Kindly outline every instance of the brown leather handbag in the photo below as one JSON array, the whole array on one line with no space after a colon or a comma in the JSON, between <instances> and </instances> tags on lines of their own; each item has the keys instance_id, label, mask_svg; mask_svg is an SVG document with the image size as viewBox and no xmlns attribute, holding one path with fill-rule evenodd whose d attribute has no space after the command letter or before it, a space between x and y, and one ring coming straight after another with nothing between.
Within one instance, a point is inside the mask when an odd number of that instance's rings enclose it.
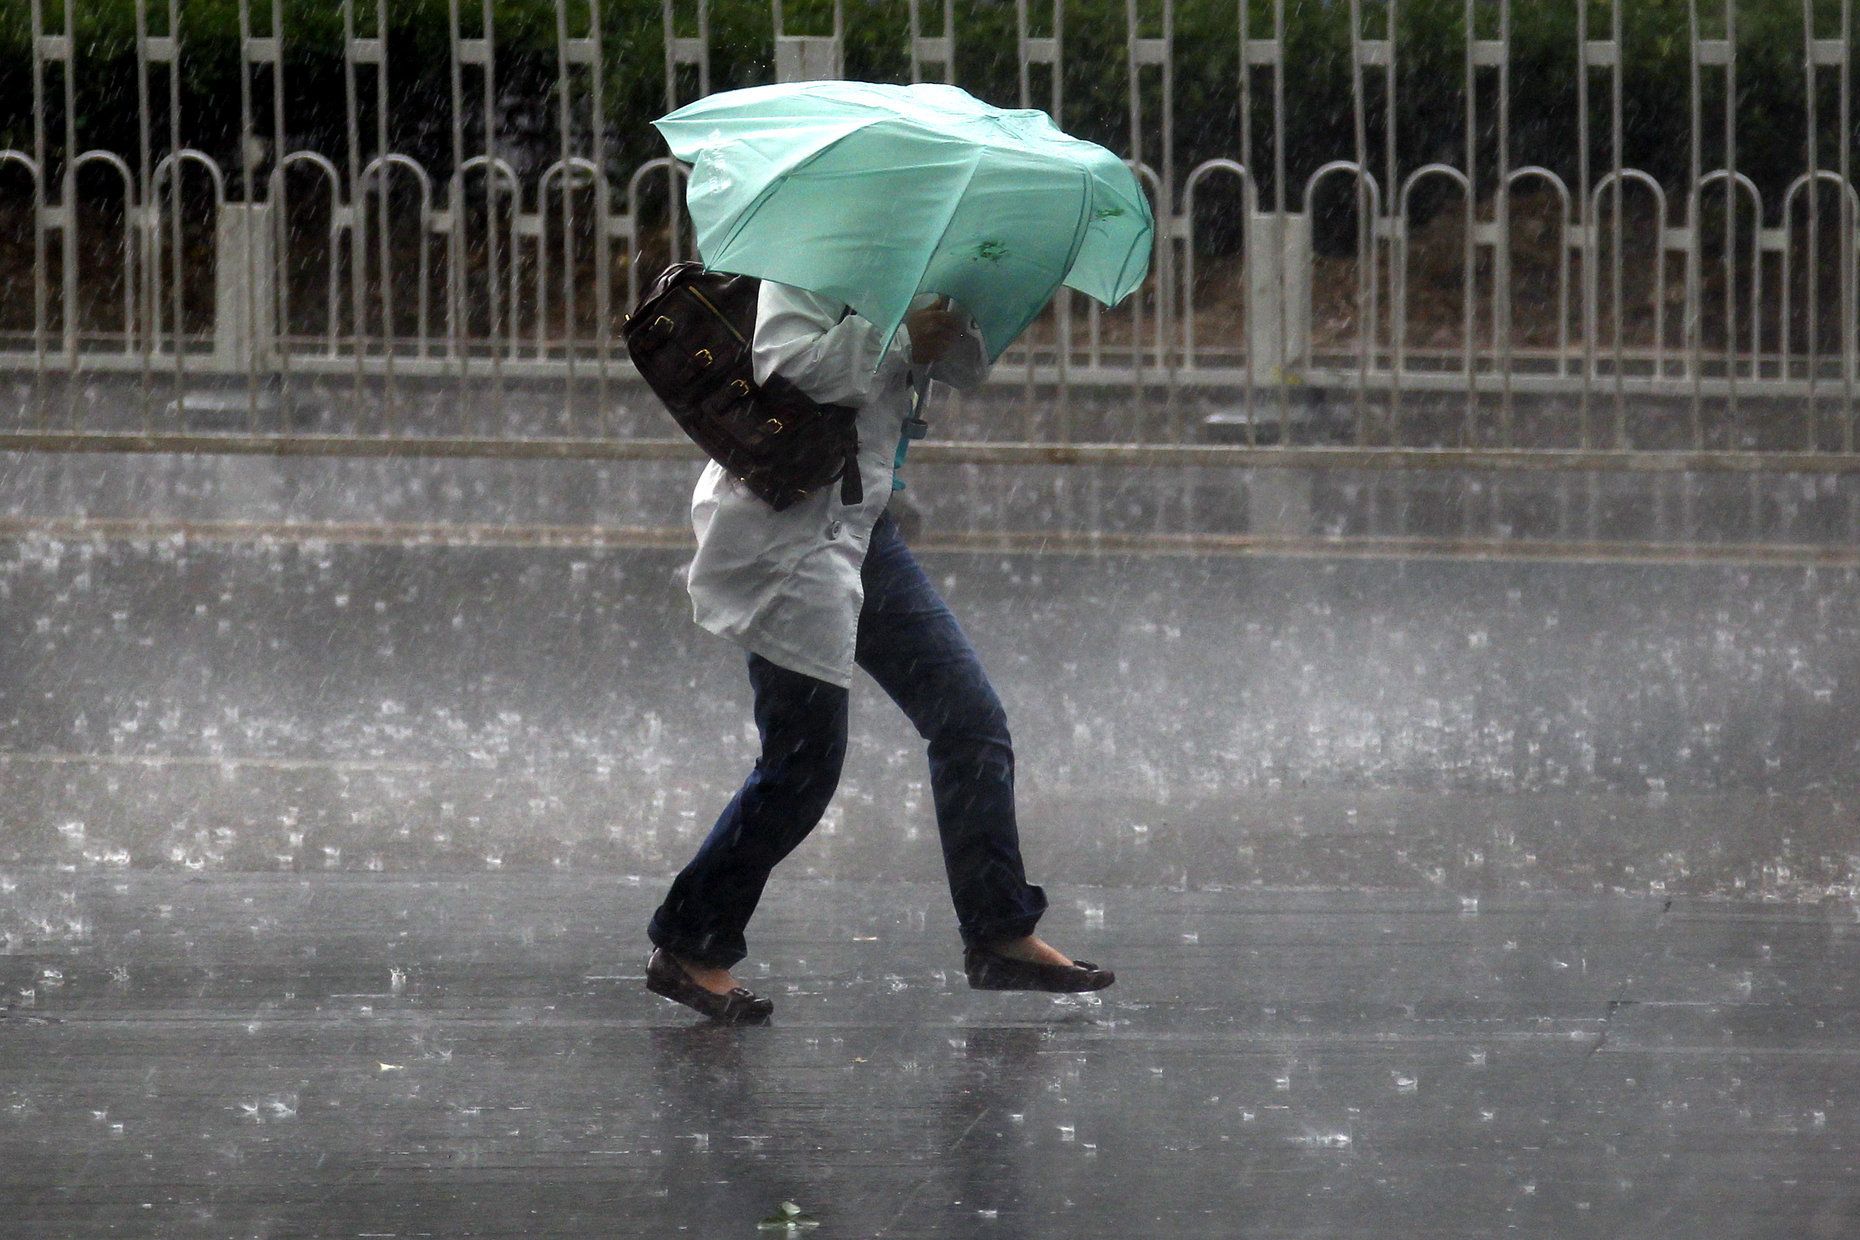
<instances>
[{"instance_id":1,"label":"brown leather handbag","mask_svg":"<svg viewBox=\"0 0 1860 1240\"><path fill-rule=\"evenodd\" d=\"M705 270L700 262L679 262L662 272L621 328L629 353L640 373L682 429L703 450L778 512L808 494L839 480L843 504L863 503L854 408L816 403L779 375L760 385L755 381L751 351L760 281L752 277Z\"/></svg>"}]
</instances>

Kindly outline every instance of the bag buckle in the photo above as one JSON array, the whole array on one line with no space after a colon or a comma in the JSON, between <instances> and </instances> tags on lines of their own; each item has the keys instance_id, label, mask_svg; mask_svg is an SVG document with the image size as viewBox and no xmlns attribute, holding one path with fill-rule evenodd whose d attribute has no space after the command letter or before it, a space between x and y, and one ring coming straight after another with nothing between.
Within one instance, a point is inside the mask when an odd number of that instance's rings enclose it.
<instances>
[{"instance_id":1,"label":"bag buckle","mask_svg":"<svg viewBox=\"0 0 1860 1240\"><path fill-rule=\"evenodd\" d=\"M780 419L774 418L769 418L763 424L763 428L768 434L775 435L782 433L786 429L785 424Z\"/></svg>"}]
</instances>

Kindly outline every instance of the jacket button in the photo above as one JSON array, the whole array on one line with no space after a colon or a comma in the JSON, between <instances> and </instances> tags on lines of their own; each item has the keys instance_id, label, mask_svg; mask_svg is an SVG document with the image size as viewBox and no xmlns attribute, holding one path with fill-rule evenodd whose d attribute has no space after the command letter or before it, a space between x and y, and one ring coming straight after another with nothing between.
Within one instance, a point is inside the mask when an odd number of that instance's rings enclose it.
<instances>
[{"instance_id":1,"label":"jacket button","mask_svg":"<svg viewBox=\"0 0 1860 1240\"><path fill-rule=\"evenodd\" d=\"M825 535L828 540L836 540L842 531L842 523L836 520L830 523L826 529Z\"/></svg>"}]
</instances>

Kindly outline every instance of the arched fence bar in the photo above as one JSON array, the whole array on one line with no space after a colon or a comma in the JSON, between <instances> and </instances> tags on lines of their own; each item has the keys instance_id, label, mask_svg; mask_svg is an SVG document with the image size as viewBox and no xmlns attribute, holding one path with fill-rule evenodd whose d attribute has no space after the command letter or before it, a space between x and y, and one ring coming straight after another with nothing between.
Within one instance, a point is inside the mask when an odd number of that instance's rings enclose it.
<instances>
[{"instance_id":1,"label":"arched fence bar","mask_svg":"<svg viewBox=\"0 0 1860 1240\"><path fill-rule=\"evenodd\" d=\"M1157 209L1150 284L1115 311L1063 294L997 369L984 403L1022 412L955 422L957 438L1376 449L1854 453L1860 407L1860 189L1855 188L1852 0L1804 0L1790 52L1801 87L1786 176L1759 184L1738 103L1744 31L1732 0L1688 0L1683 40L1687 149L1659 172L1627 162L1627 109L1645 48L1624 32L1633 0L1571 0L1563 116L1526 117L1511 0L1466 0L1456 82L1424 84L1451 99L1453 144L1422 146L1397 118L1415 84L1400 0L1322 6L1346 31L1348 120L1335 151L1296 150L1300 33L1280 0L1227 6L1222 46L1209 49L1207 7L1171 0L1023 0L981 32L974 6L939 0L880 5L765 0L639 0L627 9L588 0L530 0L520 48L498 24L512 0L444 0L442 27L411 43L382 0L341 0L321 25L281 0L237 0L237 26L194 22L185 0L115 0L134 20L134 103L103 137L87 133L86 63L109 52L86 42L76 0L28 0L31 118L1 157L0 372L32 378L12 430L180 432L203 386L243 410L235 429L284 433L274 413L305 385L346 385L377 417L322 429L390 436L477 433L413 390L559 384L558 417L496 431L512 438L662 434L622 411L638 394L617 336L623 315L661 263L691 253L679 167L638 139L652 113L718 86L726 39L763 31L765 79L840 75L861 56L888 64L898 80L960 82L985 49L1011 104L1046 107L1072 128L1081 71L1122 81L1122 115L1083 118L1128 158ZM225 55L237 62L236 131L195 132L183 83L191 62ZM85 383L117 383L134 409L127 423L92 422ZM340 84L304 123L298 73ZM625 90L642 48L664 85ZM409 103L395 85L411 75L440 86ZM1232 66L1215 85L1188 58Z\"/></svg>"}]
</instances>

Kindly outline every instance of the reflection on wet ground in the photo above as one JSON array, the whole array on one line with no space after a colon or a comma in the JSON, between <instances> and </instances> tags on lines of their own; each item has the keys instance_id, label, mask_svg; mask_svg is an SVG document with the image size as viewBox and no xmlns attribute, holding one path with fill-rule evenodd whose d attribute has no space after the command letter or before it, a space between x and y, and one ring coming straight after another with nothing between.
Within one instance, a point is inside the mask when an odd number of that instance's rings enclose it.
<instances>
[{"instance_id":1,"label":"reflection on wet ground","mask_svg":"<svg viewBox=\"0 0 1860 1240\"><path fill-rule=\"evenodd\" d=\"M1096 998L978 995L964 986L915 734L867 684L855 688L855 743L836 805L770 888L743 978L779 1004L768 1029L712 1029L642 989L645 917L754 755L738 654L690 626L675 529L683 462L620 478L566 466L532 495L512 472L406 473L381 497L339 475L174 462L164 476L34 463L8 478L0 588L0 1168L0 1236L745 1236L789 1200L828 1236L1077 1237L1847 1237L1860 1234L1855 769L1860 733L1860 570L1836 557L1623 563L1587 554L1499 558L1186 556L979 549L958 535L988 528L1222 529L1267 507L1309 535L1341 492L1259 487L1215 505L1080 474L995 494L979 472L929 469L924 560L988 660L1014 720L1028 868L1054 899L1044 933L1121 977ZM1846 483L1749 510L1825 551L1854 499ZM1610 509L1611 530L1677 506ZM150 534L110 522L139 513L173 521Z\"/></svg>"},{"instance_id":2,"label":"reflection on wet ground","mask_svg":"<svg viewBox=\"0 0 1860 1240\"><path fill-rule=\"evenodd\" d=\"M30 947L0 958L0 1234L10 1236L748 1236L786 1200L818 1220L820 1237L1298 1236L1849 1237L1860 1227L1860 927L1851 911L1628 898L1524 898L1474 909L1441 897L1087 888L1056 883L1044 933L1121 975L1100 997L980 994L965 989L946 894L935 885L777 880L758 919L743 976L779 1005L767 1028L719 1029L644 991L642 927L660 884L565 875L69 875L10 873L6 899L56 923Z\"/></svg>"}]
</instances>

